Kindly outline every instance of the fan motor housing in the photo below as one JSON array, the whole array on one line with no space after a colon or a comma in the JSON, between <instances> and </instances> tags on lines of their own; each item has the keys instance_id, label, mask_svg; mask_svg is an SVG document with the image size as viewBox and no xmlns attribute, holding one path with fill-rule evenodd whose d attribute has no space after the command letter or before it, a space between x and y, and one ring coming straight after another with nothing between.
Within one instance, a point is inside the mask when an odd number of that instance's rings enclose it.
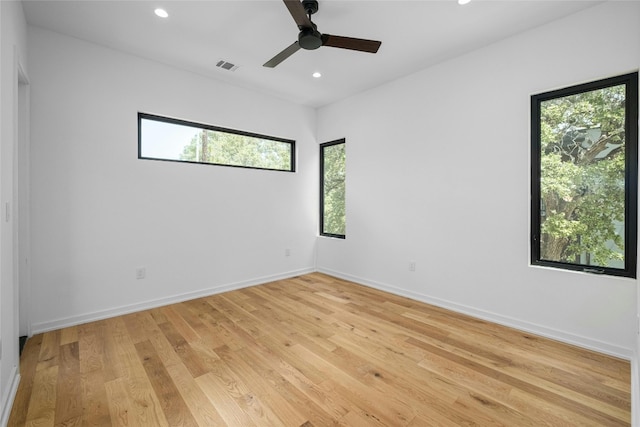
<instances>
[{"instance_id":1,"label":"fan motor housing","mask_svg":"<svg viewBox=\"0 0 640 427\"><path fill-rule=\"evenodd\" d=\"M304 49L309 50L314 50L322 46L322 42L321 35L315 28L305 28L300 31L298 38L298 42L300 46Z\"/></svg>"}]
</instances>

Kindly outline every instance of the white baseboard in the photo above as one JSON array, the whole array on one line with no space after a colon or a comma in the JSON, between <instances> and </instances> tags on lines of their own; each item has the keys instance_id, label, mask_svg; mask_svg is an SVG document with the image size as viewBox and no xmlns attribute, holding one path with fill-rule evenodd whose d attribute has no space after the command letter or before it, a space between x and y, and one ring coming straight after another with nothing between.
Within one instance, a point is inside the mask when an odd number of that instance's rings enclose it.
<instances>
[{"instance_id":1,"label":"white baseboard","mask_svg":"<svg viewBox=\"0 0 640 427\"><path fill-rule=\"evenodd\" d=\"M322 268L318 269L308 268L276 275L263 277L169 297L151 300L135 304L34 324L32 326L33 333L39 333L153 308L234 290L311 273L316 271L366 286L440 307L488 321L571 344L631 361L632 387L632 426L640 427L640 359L640 354L635 356L631 350L599 341L512 318L418 293L409 291L389 285L340 272ZM0 426L6 426L20 378L19 373L14 369L11 387L6 399L3 403Z\"/></svg>"},{"instance_id":2,"label":"white baseboard","mask_svg":"<svg viewBox=\"0 0 640 427\"><path fill-rule=\"evenodd\" d=\"M582 336L577 335L494 313L463 305L427 295L409 291L386 284L340 272L322 268L318 269L307 268L270 276L266 276L178 295L145 301L139 303L38 323L32 324L32 334L40 333L144 310L220 293L234 290L306 274L316 271L405 297L506 326L599 352L632 361L634 354L632 350Z\"/></svg>"},{"instance_id":3,"label":"white baseboard","mask_svg":"<svg viewBox=\"0 0 640 427\"><path fill-rule=\"evenodd\" d=\"M613 356L627 360L633 360L633 351L629 349L608 343L550 328L543 326L464 305L399 288L378 282L328 269L320 268L319 272L397 295L402 296L484 320L552 339Z\"/></svg>"},{"instance_id":4,"label":"white baseboard","mask_svg":"<svg viewBox=\"0 0 640 427\"><path fill-rule=\"evenodd\" d=\"M17 367L14 367L11 373L11 378L10 385L8 391L5 395L5 399L2 403L2 411L0 415L0 426L6 427L8 423L9 418L18 388L20 381L20 375Z\"/></svg>"},{"instance_id":5,"label":"white baseboard","mask_svg":"<svg viewBox=\"0 0 640 427\"><path fill-rule=\"evenodd\" d=\"M286 272L278 275L266 276L245 281L237 282L224 285L213 288L209 288L187 293L175 295L168 297L150 300L115 308L77 315L39 323L35 323L31 325L32 333L35 334L77 325L135 312L159 307L189 300L248 287L270 282L289 278L314 272L315 268L310 268Z\"/></svg>"}]
</instances>

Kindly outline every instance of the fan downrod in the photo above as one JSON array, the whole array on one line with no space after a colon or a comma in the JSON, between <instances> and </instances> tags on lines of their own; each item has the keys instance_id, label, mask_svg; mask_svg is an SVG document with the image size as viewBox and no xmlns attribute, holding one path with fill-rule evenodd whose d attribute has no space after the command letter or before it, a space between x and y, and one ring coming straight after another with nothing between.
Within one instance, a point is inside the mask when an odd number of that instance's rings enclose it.
<instances>
[{"instance_id":1,"label":"fan downrod","mask_svg":"<svg viewBox=\"0 0 640 427\"><path fill-rule=\"evenodd\" d=\"M301 28L298 37L298 42L301 48L308 50L314 50L322 46L321 33L317 31L317 27L315 23L311 22L311 16L317 12L319 7L317 0L302 0L302 6L309 17L309 21L313 27Z\"/></svg>"},{"instance_id":2,"label":"fan downrod","mask_svg":"<svg viewBox=\"0 0 640 427\"><path fill-rule=\"evenodd\" d=\"M317 0L302 0L302 5L308 16L310 16L314 14L318 11L319 6Z\"/></svg>"}]
</instances>

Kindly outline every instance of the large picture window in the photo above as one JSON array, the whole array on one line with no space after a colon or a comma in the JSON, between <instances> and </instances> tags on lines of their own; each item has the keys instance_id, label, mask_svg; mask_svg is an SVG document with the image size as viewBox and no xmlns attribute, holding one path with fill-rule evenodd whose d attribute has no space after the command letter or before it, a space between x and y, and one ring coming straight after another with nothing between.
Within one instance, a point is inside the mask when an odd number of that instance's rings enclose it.
<instances>
[{"instance_id":1,"label":"large picture window","mask_svg":"<svg viewBox=\"0 0 640 427\"><path fill-rule=\"evenodd\" d=\"M320 145L320 234L324 236L340 238L346 238L345 191L346 161L345 139L338 140L326 143Z\"/></svg>"},{"instance_id":2,"label":"large picture window","mask_svg":"<svg viewBox=\"0 0 640 427\"><path fill-rule=\"evenodd\" d=\"M531 264L636 278L637 209L638 151L638 72L531 96L532 153L531 158Z\"/></svg>"},{"instance_id":3,"label":"large picture window","mask_svg":"<svg viewBox=\"0 0 640 427\"><path fill-rule=\"evenodd\" d=\"M176 161L283 171L295 172L295 141L291 140L234 130L142 113L138 113L138 158L144 159Z\"/></svg>"}]
</instances>

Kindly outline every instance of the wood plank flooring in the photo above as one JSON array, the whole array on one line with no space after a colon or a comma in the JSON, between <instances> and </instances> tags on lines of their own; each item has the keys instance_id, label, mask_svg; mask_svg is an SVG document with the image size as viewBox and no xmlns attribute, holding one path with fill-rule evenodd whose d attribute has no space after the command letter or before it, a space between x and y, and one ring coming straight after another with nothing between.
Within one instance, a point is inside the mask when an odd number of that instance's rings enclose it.
<instances>
[{"instance_id":1,"label":"wood plank flooring","mask_svg":"<svg viewBox=\"0 0 640 427\"><path fill-rule=\"evenodd\" d=\"M440 426L630 426L630 366L628 362L472 318L317 273L37 335L28 340L21 361L21 382L8 426Z\"/></svg>"}]
</instances>

